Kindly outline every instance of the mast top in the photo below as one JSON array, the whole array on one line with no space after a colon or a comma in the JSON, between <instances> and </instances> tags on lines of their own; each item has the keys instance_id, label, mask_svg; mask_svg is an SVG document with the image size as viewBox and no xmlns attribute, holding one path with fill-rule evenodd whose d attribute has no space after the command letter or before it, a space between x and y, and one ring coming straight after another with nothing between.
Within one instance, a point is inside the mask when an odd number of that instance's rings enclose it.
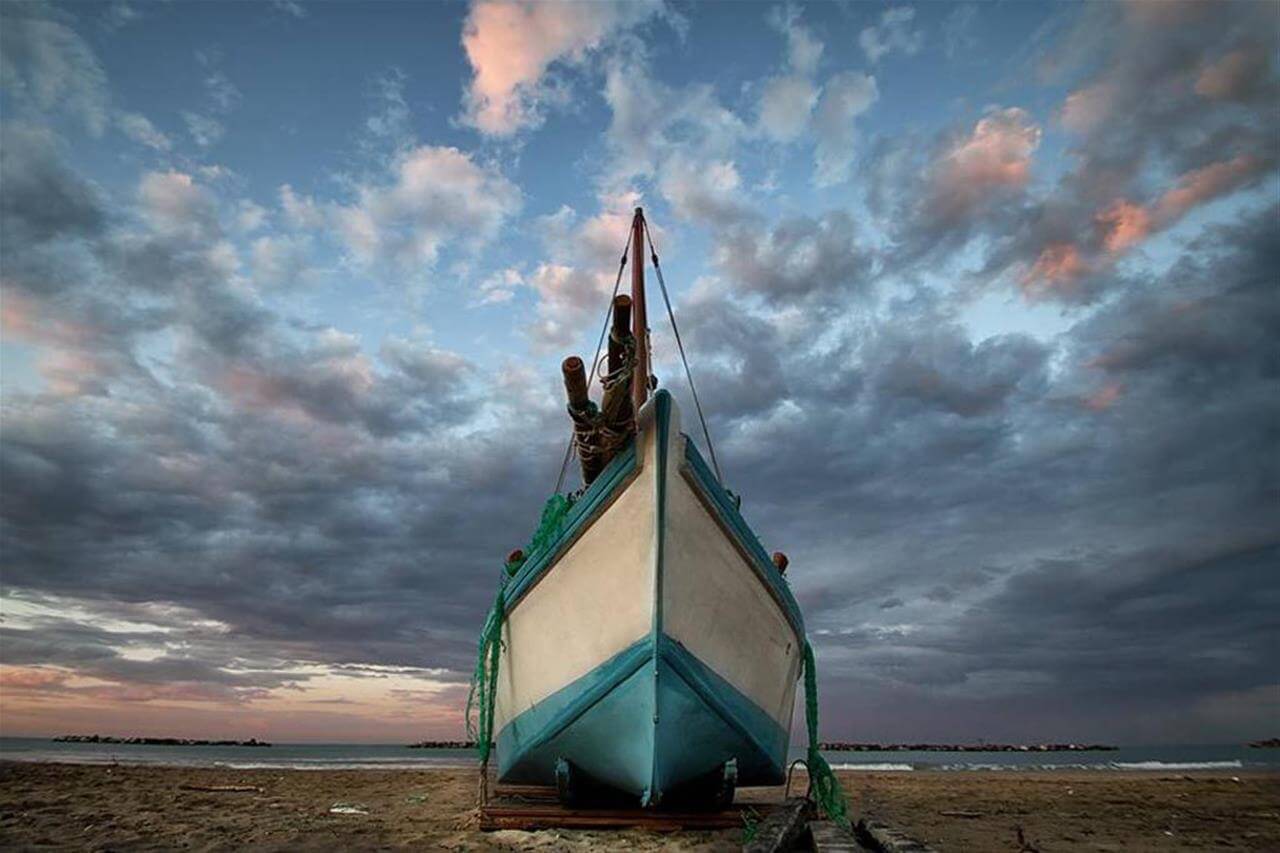
<instances>
[{"instance_id":1,"label":"mast top","mask_svg":"<svg viewBox=\"0 0 1280 853\"><path fill-rule=\"evenodd\" d=\"M637 355L632 388L632 398L634 409L637 413L647 398L650 388L649 344L644 282L644 262L645 224L642 206L637 206L633 217L631 243L632 247L632 310L633 332L637 347Z\"/></svg>"}]
</instances>

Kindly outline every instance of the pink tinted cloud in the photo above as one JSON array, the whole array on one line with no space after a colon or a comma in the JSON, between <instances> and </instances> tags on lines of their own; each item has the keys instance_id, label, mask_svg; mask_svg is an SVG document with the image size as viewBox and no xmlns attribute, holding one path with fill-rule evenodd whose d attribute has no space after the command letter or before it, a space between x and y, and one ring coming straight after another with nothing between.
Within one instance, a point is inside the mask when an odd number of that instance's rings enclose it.
<instances>
[{"instance_id":1,"label":"pink tinted cloud","mask_svg":"<svg viewBox=\"0 0 1280 853\"><path fill-rule=\"evenodd\" d=\"M1024 187L1029 180L1032 155L1040 143L1041 132L1025 111L1016 107L991 112L978 122L971 133L951 146L936 163L933 177L932 202L936 212L950 218L965 214L998 190Z\"/></svg>"},{"instance_id":2,"label":"pink tinted cloud","mask_svg":"<svg viewBox=\"0 0 1280 853\"><path fill-rule=\"evenodd\" d=\"M1082 402L1085 407L1096 412L1104 411L1112 406L1123 395L1123 385L1118 382L1108 382L1099 390L1084 397Z\"/></svg>"},{"instance_id":3,"label":"pink tinted cloud","mask_svg":"<svg viewBox=\"0 0 1280 853\"><path fill-rule=\"evenodd\" d=\"M1170 224L1187 213L1190 209L1241 187L1267 167L1260 159L1249 155L1239 155L1230 160L1217 162L1183 174L1174 188L1166 192L1154 205L1153 217L1162 224Z\"/></svg>"},{"instance_id":4,"label":"pink tinted cloud","mask_svg":"<svg viewBox=\"0 0 1280 853\"><path fill-rule=\"evenodd\" d=\"M1086 133L1099 126L1110 113L1116 97L1115 87L1106 81L1071 93L1067 96L1061 111L1060 120L1065 128L1076 133Z\"/></svg>"},{"instance_id":5,"label":"pink tinted cloud","mask_svg":"<svg viewBox=\"0 0 1280 853\"><path fill-rule=\"evenodd\" d=\"M0 688L17 691L46 690L60 688L69 676L64 672L37 667L2 666L0 670Z\"/></svg>"},{"instance_id":6,"label":"pink tinted cloud","mask_svg":"<svg viewBox=\"0 0 1280 853\"><path fill-rule=\"evenodd\" d=\"M1030 298L1048 295L1052 293L1064 294L1070 291L1075 280L1088 272L1089 266L1079 248L1074 243L1053 243L1043 249L1032 266L1024 273L1021 282L1024 293Z\"/></svg>"},{"instance_id":7,"label":"pink tinted cloud","mask_svg":"<svg viewBox=\"0 0 1280 853\"><path fill-rule=\"evenodd\" d=\"M462 40L473 74L466 98L465 120L487 135L507 136L540 122L539 106L551 93L542 80L549 67L557 61L579 62L617 31L642 21L662 8L659 2L606 3L602 2L562 3L526 2L522 0L490 0L473 4L464 26Z\"/></svg>"},{"instance_id":8,"label":"pink tinted cloud","mask_svg":"<svg viewBox=\"0 0 1280 853\"><path fill-rule=\"evenodd\" d=\"M1197 94L1214 100L1235 100L1240 99L1252 92L1260 80L1264 80L1268 73L1269 60L1266 51L1254 44L1230 52L1216 61L1205 66L1198 76L1194 87Z\"/></svg>"},{"instance_id":9,"label":"pink tinted cloud","mask_svg":"<svg viewBox=\"0 0 1280 853\"><path fill-rule=\"evenodd\" d=\"M1142 206L1123 198L1118 198L1095 215L1095 225L1100 233L1105 250L1112 254L1122 253L1143 240L1154 231L1169 227L1194 208L1240 188L1265 170L1266 164L1256 157L1241 155L1229 160L1221 161L1183 174L1172 187L1150 205Z\"/></svg>"},{"instance_id":10,"label":"pink tinted cloud","mask_svg":"<svg viewBox=\"0 0 1280 853\"><path fill-rule=\"evenodd\" d=\"M1117 254L1125 251L1143 240L1150 233L1152 226L1151 216L1145 207L1131 202L1126 199L1119 198L1095 216L1095 223L1102 234L1103 245L1108 253Z\"/></svg>"}]
</instances>

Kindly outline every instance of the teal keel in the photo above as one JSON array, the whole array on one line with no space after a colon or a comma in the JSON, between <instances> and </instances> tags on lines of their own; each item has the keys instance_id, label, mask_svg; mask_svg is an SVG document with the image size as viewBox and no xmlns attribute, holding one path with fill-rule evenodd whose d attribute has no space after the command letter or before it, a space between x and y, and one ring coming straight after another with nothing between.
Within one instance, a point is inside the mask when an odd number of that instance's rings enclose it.
<instances>
[{"instance_id":1,"label":"teal keel","mask_svg":"<svg viewBox=\"0 0 1280 853\"><path fill-rule=\"evenodd\" d=\"M554 780L556 760L563 758L596 779L655 806L666 792L737 759L739 785L782 784L789 735L770 716L675 642L663 636L656 647L647 637L513 719L497 736L499 778L508 783L549 784Z\"/></svg>"}]
</instances>

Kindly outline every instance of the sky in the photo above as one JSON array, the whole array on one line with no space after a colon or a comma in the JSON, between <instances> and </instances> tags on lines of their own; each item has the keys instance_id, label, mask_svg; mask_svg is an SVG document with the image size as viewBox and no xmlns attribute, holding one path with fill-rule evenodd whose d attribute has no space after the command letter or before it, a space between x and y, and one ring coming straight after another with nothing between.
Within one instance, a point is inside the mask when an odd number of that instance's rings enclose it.
<instances>
[{"instance_id":1,"label":"sky","mask_svg":"<svg viewBox=\"0 0 1280 853\"><path fill-rule=\"evenodd\" d=\"M819 663L823 737L856 740L1234 742L1276 735L1280 689L1280 8L1263 2L912 3L305 3L0 3L0 735L89 733L371 743L457 737L478 632L508 551L525 543L554 484L569 429L556 365L567 354L591 355L635 205L646 208L726 481L767 550L783 550ZM654 317L655 373L691 412L667 323Z\"/></svg>"}]
</instances>

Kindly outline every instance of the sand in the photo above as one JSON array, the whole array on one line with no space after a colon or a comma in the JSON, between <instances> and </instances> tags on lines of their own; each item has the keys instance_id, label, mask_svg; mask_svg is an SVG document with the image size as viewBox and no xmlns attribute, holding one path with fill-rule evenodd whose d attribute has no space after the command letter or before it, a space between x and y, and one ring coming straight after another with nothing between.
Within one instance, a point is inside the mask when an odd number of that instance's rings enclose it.
<instances>
[{"instance_id":1,"label":"sand","mask_svg":"<svg viewBox=\"0 0 1280 853\"><path fill-rule=\"evenodd\" d=\"M280 850L404 848L459 850L737 850L742 842L742 831L659 834L642 832L564 831L483 833L468 827L476 787L473 772L456 770L381 770L287 771L0 763L0 847L7 849L100 849ZM942 850L1018 851L1018 826L1029 846L1043 850L1148 850L1233 849L1280 850L1280 774L1241 774L1237 772L1184 775L1129 773L1003 773L937 772L841 774L857 814L893 826ZM261 791L215 792L183 790L178 786L251 786ZM368 814L331 814L331 806L348 803ZM778 797L777 791L750 791L748 797Z\"/></svg>"}]
</instances>

